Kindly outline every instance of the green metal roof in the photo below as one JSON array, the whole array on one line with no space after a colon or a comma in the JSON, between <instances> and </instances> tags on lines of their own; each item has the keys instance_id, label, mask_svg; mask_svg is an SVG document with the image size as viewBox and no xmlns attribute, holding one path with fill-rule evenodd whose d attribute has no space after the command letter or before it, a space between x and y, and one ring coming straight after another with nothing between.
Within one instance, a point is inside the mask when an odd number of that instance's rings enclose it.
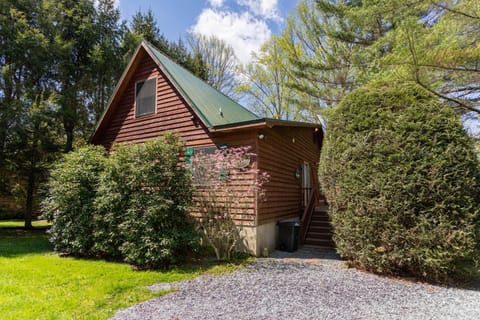
<instances>
[{"instance_id":1,"label":"green metal roof","mask_svg":"<svg viewBox=\"0 0 480 320\"><path fill-rule=\"evenodd\" d=\"M249 121L259 120L259 117L191 73L173 61L148 42L144 40L143 44L153 57L162 70L184 97L191 105L207 126L211 128Z\"/></svg>"}]
</instances>

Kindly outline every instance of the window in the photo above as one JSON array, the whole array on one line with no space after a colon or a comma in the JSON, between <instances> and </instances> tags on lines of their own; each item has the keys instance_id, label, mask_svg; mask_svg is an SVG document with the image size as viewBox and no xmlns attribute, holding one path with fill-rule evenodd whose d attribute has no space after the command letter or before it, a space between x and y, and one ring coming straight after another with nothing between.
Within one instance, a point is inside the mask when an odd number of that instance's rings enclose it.
<instances>
[{"instance_id":1,"label":"window","mask_svg":"<svg viewBox=\"0 0 480 320\"><path fill-rule=\"evenodd\" d=\"M215 157L214 154L219 150L227 149L227 145L222 145L220 149L215 146L192 148L194 147L187 147L185 154L185 163L189 165L192 175L194 185L199 186L203 186L207 184L209 178L208 174L216 171ZM221 180L226 180L228 177L228 172L225 168L220 168L219 174ZM192 161L195 155L197 155L196 161Z\"/></svg>"},{"instance_id":2,"label":"window","mask_svg":"<svg viewBox=\"0 0 480 320\"><path fill-rule=\"evenodd\" d=\"M147 80L138 82L136 83L135 106L135 115L136 117L155 113L156 95L156 79L152 78Z\"/></svg>"}]
</instances>

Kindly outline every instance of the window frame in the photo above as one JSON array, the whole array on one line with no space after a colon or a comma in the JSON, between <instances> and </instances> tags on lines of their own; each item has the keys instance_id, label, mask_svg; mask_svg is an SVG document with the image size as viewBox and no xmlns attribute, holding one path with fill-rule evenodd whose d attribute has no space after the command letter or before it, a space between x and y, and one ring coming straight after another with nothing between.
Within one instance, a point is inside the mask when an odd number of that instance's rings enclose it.
<instances>
[{"instance_id":1,"label":"window frame","mask_svg":"<svg viewBox=\"0 0 480 320\"><path fill-rule=\"evenodd\" d=\"M195 169L199 169L200 168L195 168L195 162L194 164L191 160L191 158L195 157L196 154L201 153L210 154L214 154L218 149L219 148L215 145L212 145L208 146L191 147L191 153L188 160L189 169L192 175L192 181L193 185L197 187L201 187L205 186L205 183L198 174Z\"/></svg>"},{"instance_id":2,"label":"window frame","mask_svg":"<svg viewBox=\"0 0 480 320\"><path fill-rule=\"evenodd\" d=\"M157 112L157 77L151 77L144 79L136 81L135 80L134 93L134 117L137 118L154 114L158 113ZM150 80L154 80L155 84L154 85L154 105L153 112L144 113L142 114L138 114L137 110L137 88L138 84L143 82L144 83Z\"/></svg>"},{"instance_id":3,"label":"window frame","mask_svg":"<svg viewBox=\"0 0 480 320\"><path fill-rule=\"evenodd\" d=\"M191 147L187 147L185 151L185 163L187 164L190 171L192 175L192 182L194 186L199 187L204 187L205 183L199 179L199 176L195 174L195 166L191 159L198 153L213 154L220 150L225 150L229 148L229 144L222 144L220 145L212 145ZM220 176L220 180L227 180L229 175L228 170L222 171L221 169Z\"/></svg>"}]
</instances>

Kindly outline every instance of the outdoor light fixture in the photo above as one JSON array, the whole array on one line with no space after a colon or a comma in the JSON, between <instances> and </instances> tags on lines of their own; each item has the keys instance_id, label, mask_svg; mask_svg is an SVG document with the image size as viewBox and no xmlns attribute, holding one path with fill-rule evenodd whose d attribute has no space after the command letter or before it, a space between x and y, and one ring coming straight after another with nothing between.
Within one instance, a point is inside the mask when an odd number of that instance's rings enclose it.
<instances>
[{"instance_id":1,"label":"outdoor light fixture","mask_svg":"<svg viewBox=\"0 0 480 320\"><path fill-rule=\"evenodd\" d=\"M263 133L259 133L261 134L258 134L258 139L260 140L264 140L265 139L265 135Z\"/></svg>"},{"instance_id":2,"label":"outdoor light fixture","mask_svg":"<svg viewBox=\"0 0 480 320\"><path fill-rule=\"evenodd\" d=\"M294 175L296 179L300 179L301 175L301 170L298 166L295 170Z\"/></svg>"}]
</instances>

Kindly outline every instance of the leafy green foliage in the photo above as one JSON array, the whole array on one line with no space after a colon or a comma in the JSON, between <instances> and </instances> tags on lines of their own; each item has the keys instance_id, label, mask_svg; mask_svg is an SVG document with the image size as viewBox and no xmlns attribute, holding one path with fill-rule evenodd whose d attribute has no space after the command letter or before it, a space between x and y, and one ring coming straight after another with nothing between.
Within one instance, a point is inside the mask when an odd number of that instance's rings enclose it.
<instances>
[{"instance_id":1,"label":"leafy green foliage","mask_svg":"<svg viewBox=\"0 0 480 320\"><path fill-rule=\"evenodd\" d=\"M477 63L480 49L478 31L480 24L480 2L476 0L419 0L415 1L393 0L359 1L343 0L299 0L294 12L290 15L280 38L280 42L284 50L288 52L280 70L283 77L290 76L288 85L293 91L301 94L294 96L296 105L302 105L318 114L325 111L324 107L335 107L349 93L373 80L392 81L413 81L461 111L478 113L478 99L480 69ZM275 52L264 52L264 59L275 58ZM281 92L274 95L279 97L283 95Z\"/></svg>"},{"instance_id":2,"label":"leafy green foliage","mask_svg":"<svg viewBox=\"0 0 480 320\"><path fill-rule=\"evenodd\" d=\"M48 196L44 201L45 217L54 223L49 233L56 250L74 255L100 256L124 259L128 263L151 268L165 266L185 258L187 252L194 251L199 240L188 212L192 199L192 186L189 174L179 161L178 155L182 154L183 146L177 136L167 134L158 139L140 144L115 146L113 153L107 159L103 148L88 146L66 155L63 161L57 164L51 174Z\"/></svg>"},{"instance_id":3,"label":"leafy green foliage","mask_svg":"<svg viewBox=\"0 0 480 320\"><path fill-rule=\"evenodd\" d=\"M260 115L277 119L292 120L300 121L313 117L311 106L316 105L311 99L301 91L290 88L290 82L300 83L302 81L293 75L293 71L290 67L289 58L290 50L284 48L283 39L274 36L262 46L259 54L252 55L252 62L247 65L241 70L243 77L242 83L238 86L237 91L244 94L252 108Z\"/></svg>"},{"instance_id":4,"label":"leafy green foliage","mask_svg":"<svg viewBox=\"0 0 480 320\"><path fill-rule=\"evenodd\" d=\"M94 232L94 217L96 210L93 203L96 198L99 175L104 169L106 158L104 147L95 147L89 145L66 155L55 167L51 172L48 184L48 195L43 202L44 216L54 223L49 231L50 239L54 244L56 251L77 255L89 255L93 253L94 240L92 236Z\"/></svg>"},{"instance_id":5,"label":"leafy green foliage","mask_svg":"<svg viewBox=\"0 0 480 320\"><path fill-rule=\"evenodd\" d=\"M183 146L177 136L166 135L159 139L135 145L119 145L114 147L115 151L107 161L104 172L100 176L100 184L98 190L98 197L95 203L98 213L95 219L96 226L95 237L95 249L98 253L122 257L131 264L152 267L164 266L182 259L188 251L194 250L199 239L188 214L192 199L192 184L188 173L179 161L178 155L182 154Z\"/></svg>"},{"instance_id":6,"label":"leafy green foliage","mask_svg":"<svg viewBox=\"0 0 480 320\"><path fill-rule=\"evenodd\" d=\"M119 79L133 52L144 36L156 44L177 62L201 77L205 76L205 68L202 57L191 55L181 41L171 43L161 34L151 11L146 14L136 13L130 26L120 20L120 13L114 0L24 0L20 1L4 0L0 2L0 111L0 170L8 179L0 179L0 194L11 195L14 186L22 202L22 210L26 212L26 227L30 227L30 217L35 216L39 196L37 192L45 179L45 172L59 155L61 150L68 152L85 143L100 118ZM9 185L8 191L2 187Z\"/></svg>"},{"instance_id":7,"label":"leafy green foliage","mask_svg":"<svg viewBox=\"0 0 480 320\"><path fill-rule=\"evenodd\" d=\"M435 95L451 103L464 112L471 111L478 112L477 106L478 102L477 96L480 71L476 62L480 48L478 30L480 23L480 6L477 0L424 0L416 1L390 0L366 1L340 1L316 0L318 10L327 16L341 22L337 28L329 30L326 34L328 39L350 45L356 84L364 84L371 79L382 79L386 81L414 81Z\"/></svg>"},{"instance_id":8,"label":"leafy green foliage","mask_svg":"<svg viewBox=\"0 0 480 320\"><path fill-rule=\"evenodd\" d=\"M334 232L334 239L339 253L355 266L378 273L391 274L410 274L421 278L440 280L463 272L462 266L478 259L480 201L479 196L480 179L478 161L473 142L463 130L459 117L447 106L441 103L425 90L413 84L403 84L400 88L380 83L376 83L352 93L339 105L330 118L321 160L320 179L329 204Z\"/></svg>"},{"instance_id":9,"label":"leafy green foliage","mask_svg":"<svg viewBox=\"0 0 480 320\"><path fill-rule=\"evenodd\" d=\"M338 30L341 30L344 25L345 18L322 9L318 3L322 1L308 0L299 0L295 10L289 17L285 28L282 33L280 40L283 50L287 52L286 59L282 64L282 70L287 70L290 74L287 84L296 93L295 104L302 106L313 114L318 114L320 108L336 106L343 97L357 87L358 77L355 45L351 43L342 41L331 34Z\"/></svg>"}]
</instances>

